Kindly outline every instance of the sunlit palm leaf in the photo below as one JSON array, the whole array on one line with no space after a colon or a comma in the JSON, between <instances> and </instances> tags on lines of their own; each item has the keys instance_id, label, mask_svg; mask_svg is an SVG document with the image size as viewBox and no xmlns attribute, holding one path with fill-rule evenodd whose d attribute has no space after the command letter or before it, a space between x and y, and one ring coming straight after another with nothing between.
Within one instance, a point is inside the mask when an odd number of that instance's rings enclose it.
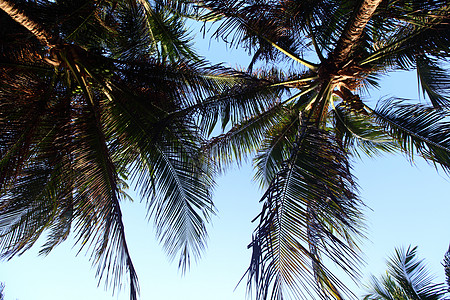
<instances>
[{"instance_id":1,"label":"sunlit palm leaf","mask_svg":"<svg viewBox=\"0 0 450 300\"><path fill-rule=\"evenodd\" d=\"M399 23L396 29L389 33L387 36L373 44L373 51L365 58L361 60L361 64L375 64L385 69L390 67L405 69L410 69L415 65L416 57L425 54L437 57L445 57L445 53L448 53L449 45L448 33L450 29L448 21L448 7L443 8L433 12L426 22L415 24L411 24Z\"/></svg>"},{"instance_id":2,"label":"sunlit palm leaf","mask_svg":"<svg viewBox=\"0 0 450 300\"><path fill-rule=\"evenodd\" d=\"M168 13L165 8L158 5L152 7L151 2L145 0L139 1L146 17L146 29L148 34L154 38L154 45L162 60L168 59L173 62L175 62L179 59L183 59L198 60L198 58L192 49L191 41L187 34L184 21L176 15Z\"/></svg>"},{"instance_id":3,"label":"sunlit palm leaf","mask_svg":"<svg viewBox=\"0 0 450 300\"><path fill-rule=\"evenodd\" d=\"M268 186L275 176L280 170L283 161L286 161L289 157L291 149L298 131L299 123L299 116L296 110L290 110L285 108L277 123L272 126L267 132L258 151L258 153L254 160L257 170L255 175L255 179L259 180L263 186Z\"/></svg>"},{"instance_id":4,"label":"sunlit palm leaf","mask_svg":"<svg viewBox=\"0 0 450 300\"><path fill-rule=\"evenodd\" d=\"M440 299L442 296L443 290L442 292L443 284L432 284L432 277L426 267L422 260L418 260L416 256L417 247L411 248L409 247L406 251L403 249L397 249L395 254L388 263L388 271L400 286L411 299L417 298L422 299Z\"/></svg>"},{"instance_id":5,"label":"sunlit palm leaf","mask_svg":"<svg viewBox=\"0 0 450 300\"><path fill-rule=\"evenodd\" d=\"M343 147L347 149L354 155L360 156L361 152L369 156L380 154L384 152L392 152L399 149L395 142L382 128L377 125L367 116L350 111L341 105L337 105L334 110L334 129L338 138L342 141Z\"/></svg>"}]
</instances>

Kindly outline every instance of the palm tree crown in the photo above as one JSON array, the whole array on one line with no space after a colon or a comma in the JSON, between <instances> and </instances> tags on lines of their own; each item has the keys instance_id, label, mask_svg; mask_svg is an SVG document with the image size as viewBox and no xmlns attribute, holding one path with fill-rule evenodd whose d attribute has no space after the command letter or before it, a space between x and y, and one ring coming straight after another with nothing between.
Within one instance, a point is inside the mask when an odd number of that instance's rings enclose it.
<instances>
[{"instance_id":1,"label":"palm tree crown","mask_svg":"<svg viewBox=\"0 0 450 300\"><path fill-rule=\"evenodd\" d=\"M232 125L228 132L210 141L207 148L218 163L225 166L234 159L239 160L249 154L255 154L256 177L267 189L262 199L263 207L250 247L254 250L248 272L250 289L254 287L257 299L292 299L329 298L341 299L354 296L328 267L329 260L354 278L358 276L359 255L358 243L365 233L363 213L364 205L359 198L356 180L351 173L351 158L365 153L370 156L384 152L402 151L412 159L417 154L448 172L450 168L449 101L449 82L445 64L449 51L449 7L447 1L383 1L379 0L331 1L253 1L203 0L196 3L207 11L205 19L222 20L215 35L233 44L242 46L254 55L247 71L266 79L267 83L259 88L259 93L272 98L272 103L259 113L240 118L232 112L221 120ZM429 98L429 104L411 103L405 99L393 98L379 101L374 107L366 99L370 87L379 87L379 78L394 70L416 70L423 93ZM248 90L248 102L258 106L259 100L254 97L258 92ZM234 110L241 112L252 104Z\"/></svg>"},{"instance_id":2,"label":"palm tree crown","mask_svg":"<svg viewBox=\"0 0 450 300\"><path fill-rule=\"evenodd\" d=\"M211 195L213 169L201 151L206 135L198 128L197 115L203 110L215 110L206 99L240 82L245 76L230 76L234 73L222 67L210 66L196 55L190 45L190 39L180 15L188 13L189 7L167 1L31 1L14 3L2 0L0 4L0 171L0 247L2 257L8 259L32 247L44 231L48 234L40 254L46 254L66 239L73 229L80 248L91 252L93 261L98 267L97 275L108 285L120 287L123 274L128 273L131 299L136 299L139 288L136 274L126 241L120 203L130 197L125 192L128 182L133 182L148 205L149 213L155 224L157 235L170 257L179 256L180 269L185 270L189 265L191 257L197 258L205 246L207 236L206 225L214 211Z\"/></svg>"},{"instance_id":3,"label":"palm tree crown","mask_svg":"<svg viewBox=\"0 0 450 300\"><path fill-rule=\"evenodd\" d=\"M257 299L343 298L352 294L328 266L330 261L352 276L357 278L359 262L358 243L364 236L363 202L359 199L356 180L351 172L351 157L365 153L369 155L400 150L412 157L417 154L448 171L450 167L450 139L447 120L450 105L448 76L444 64L449 52L449 7L447 1L379 0L264 1L260 0L136 1L33 1L16 3L0 0L1 15L0 92L0 231L3 256L9 258L31 247L44 230L50 231L42 253L47 253L66 238L73 224L81 247L89 248L105 282L118 286L124 269L129 274L132 300L137 297L137 278L126 243L120 208L128 178L133 180L146 200L162 243L171 257L179 255L181 268L187 267L191 255L198 256L205 244L206 235L205 224L214 210L210 195L214 172L234 160L255 153L256 177L267 190L261 200L264 204L251 244L253 255L248 271L250 288L255 287ZM215 35L245 48L254 55L246 74L206 65L192 50L181 16L194 17L205 21L222 20ZM418 104L395 98L378 102L374 108L366 101L364 91L377 86L380 77L394 70L415 70L430 104ZM207 141L206 137L218 124L230 130ZM266 67L256 69L260 61L265 61Z\"/></svg>"}]
</instances>

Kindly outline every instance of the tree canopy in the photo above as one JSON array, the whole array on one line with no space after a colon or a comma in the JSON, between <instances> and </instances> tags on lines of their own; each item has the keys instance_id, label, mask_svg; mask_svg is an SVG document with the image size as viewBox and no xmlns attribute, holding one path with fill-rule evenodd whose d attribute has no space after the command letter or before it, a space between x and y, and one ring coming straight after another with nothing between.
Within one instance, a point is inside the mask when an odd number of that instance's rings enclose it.
<instances>
[{"instance_id":1,"label":"tree canopy","mask_svg":"<svg viewBox=\"0 0 450 300\"><path fill-rule=\"evenodd\" d=\"M178 256L183 271L189 264L191 256L198 257L205 246L206 225L214 211L211 195L215 175L234 162L254 156L255 177L267 191L262 198L263 206L250 246L253 252L248 273L249 289L255 289L256 299L342 298L355 296L330 269L328 264L335 264L351 277L357 278L360 260L358 244L365 234L363 210L356 179L352 173L352 159L363 154L371 156L385 152L401 152L412 158L418 155L447 172L450 168L450 141L448 117L450 104L447 65L450 43L449 7L447 1L387 0L318 1L222 0L183 1L162 0L150 1L0 1L0 31L0 226L2 257L10 258L30 248L43 232L50 232L42 251L44 255L66 239L73 226L80 247L90 250L99 275L108 285L119 286L124 272L128 273L132 300L137 298L137 278L126 242L119 202L127 199L126 189L129 182L135 184L146 201L159 238L170 257ZM185 26L185 18L219 23L215 36L249 51L253 59L245 72L208 64L194 52ZM368 100L371 88L380 88L380 77L397 70L415 71L427 103L396 98L381 100L374 107ZM219 126L225 131L220 135L210 135Z\"/></svg>"}]
</instances>

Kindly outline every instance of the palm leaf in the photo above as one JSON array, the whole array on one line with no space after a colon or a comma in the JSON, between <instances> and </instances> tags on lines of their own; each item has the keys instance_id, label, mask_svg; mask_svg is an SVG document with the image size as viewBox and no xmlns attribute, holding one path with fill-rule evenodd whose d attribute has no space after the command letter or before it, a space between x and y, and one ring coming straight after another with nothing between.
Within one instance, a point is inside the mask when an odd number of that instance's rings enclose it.
<instances>
[{"instance_id":1,"label":"palm leaf","mask_svg":"<svg viewBox=\"0 0 450 300\"><path fill-rule=\"evenodd\" d=\"M96 101L90 98L93 92L88 85L84 85L86 106L77 113L81 114L76 119L74 134L74 142L76 149L71 153L74 157L73 166L75 175L74 182L76 193L76 219L77 241L81 243L81 248L90 245L94 262L98 267L97 274L100 280L104 279L106 284L115 288L120 286L124 270L128 273L130 286L130 299L136 299L139 289L136 272L132 263L125 237L124 226L119 202L120 198L118 172L110 152L104 130L100 120L101 109Z\"/></svg>"},{"instance_id":2,"label":"palm leaf","mask_svg":"<svg viewBox=\"0 0 450 300\"><path fill-rule=\"evenodd\" d=\"M445 171L449 171L450 161L450 140L448 136L449 123L446 120L448 114L442 111L437 111L430 107L423 105L411 105L395 99L389 99L380 103L378 107L372 112L378 123L385 128L390 135L397 140L402 150L412 158L416 152L427 160L442 167Z\"/></svg>"},{"instance_id":3,"label":"palm leaf","mask_svg":"<svg viewBox=\"0 0 450 300\"><path fill-rule=\"evenodd\" d=\"M277 119L281 117L285 111L281 105L275 105L274 107L269 109L263 113L257 115L244 121L230 129L226 133L210 139L204 148L215 161L217 166L220 170L224 167L235 161L239 163L246 160L248 156L256 151L267 130L277 122Z\"/></svg>"},{"instance_id":4,"label":"palm leaf","mask_svg":"<svg viewBox=\"0 0 450 300\"><path fill-rule=\"evenodd\" d=\"M354 238L362 234L360 204L355 193L355 185L349 171L349 165L345 154L328 133L309 127L300 130L289 159L285 161L263 197L264 204L259 225L255 232L251 246L253 250L252 262L249 269L249 285L254 280L257 299L292 299L312 297L326 298L343 292L352 295L340 280L333 275L325 265L320 253L326 256L351 275L356 275L358 258Z\"/></svg>"},{"instance_id":5,"label":"palm leaf","mask_svg":"<svg viewBox=\"0 0 450 300\"><path fill-rule=\"evenodd\" d=\"M417 259L417 247L413 247L409 246L407 249L401 248L395 250L395 255L390 258L388 262L388 269L386 274L379 279L372 277L370 289L364 297L365 300L406 300L413 299L436 300L443 299L446 292L445 284L436 284L432 283L432 278L427 270L423 260Z\"/></svg>"},{"instance_id":6,"label":"palm leaf","mask_svg":"<svg viewBox=\"0 0 450 300\"><path fill-rule=\"evenodd\" d=\"M416 259L417 247L408 247L408 249L396 249L395 255L390 260L388 263L388 271L393 277L409 298L414 299L416 298L421 299L438 299L442 298L443 292L443 284L432 284L432 279L427 270L423 261Z\"/></svg>"},{"instance_id":7,"label":"palm leaf","mask_svg":"<svg viewBox=\"0 0 450 300\"><path fill-rule=\"evenodd\" d=\"M416 58L417 69L417 73L419 80L423 93L427 95L435 108L449 108L450 82L449 77L447 72L440 66L436 60L433 60L424 56L420 56Z\"/></svg>"},{"instance_id":8,"label":"palm leaf","mask_svg":"<svg viewBox=\"0 0 450 300\"><path fill-rule=\"evenodd\" d=\"M296 110L284 108L283 115L280 116L278 121L270 128L262 139L262 144L258 151L258 155L253 159L257 170L255 175L255 179L259 180L263 186L270 183L278 172L282 162L288 159L292 145L295 139L299 124L299 116Z\"/></svg>"},{"instance_id":9,"label":"palm leaf","mask_svg":"<svg viewBox=\"0 0 450 300\"><path fill-rule=\"evenodd\" d=\"M202 137L191 116L187 115L178 116L172 116L169 123L164 120L172 109L176 110L177 104L168 102L171 98L161 92L153 95L161 97L148 98L123 92L128 90L125 86L120 90L110 91L111 100L105 104L110 115L108 119L108 135L117 148L116 155L121 166L125 166L126 173L130 173L130 179L134 181L148 203L150 214L155 223L157 235L170 257L180 256L180 266L183 271L189 266L191 256L198 258L205 246L207 237L206 224L214 210L210 193L213 184L207 162L202 161L200 150ZM151 94L155 93L158 89L146 91Z\"/></svg>"},{"instance_id":10,"label":"palm leaf","mask_svg":"<svg viewBox=\"0 0 450 300\"><path fill-rule=\"evenodd\" d=\"M395 142L382 128L378 126L367 116L350 111L340 104L334 108L333 112L334 128L336 136L341 140L344 148L349 150L353 154L360 157L361 152L368 156L371 156L379 154L383 152L392 152L399 149Z\"/></svg>"}]
</instances>

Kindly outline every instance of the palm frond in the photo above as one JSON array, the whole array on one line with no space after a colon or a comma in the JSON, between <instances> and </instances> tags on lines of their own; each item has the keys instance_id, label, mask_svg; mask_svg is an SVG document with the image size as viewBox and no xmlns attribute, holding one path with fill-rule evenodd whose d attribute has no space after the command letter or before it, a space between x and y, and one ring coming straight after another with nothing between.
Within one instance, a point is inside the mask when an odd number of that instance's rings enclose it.
<instances>
[{"instance_id":1,"label":"palm frond","mask_svg":"<svg viewBox=\"0 0 450 300\"><path fill-rule=\"evenodd\" d=\"M88 247L92 254L93 263L97 265L97 274L100 280L104 280L106 285L115 288L120 286L124 272L128 272L130 288L130 299L136 300L139 289L137 275L132 262L125 237L124 227L120 205L120 189L117 166L113 159L104 129L100 120L102 110L100 104L92 98L93 92L88 84L83 87L85 92L84 100L87 104L78 111L79 115L74 124L74 144L75 148L72 153L73 157L73 169L76 177L74 179L76 211L75 215L76 221L77 242L80 243L80 248Z\"/></svg>"},{"instance_id":2,"label":"palm frond","mask_svg":"<svg viewBox=\"0 0 450 300\"><path fill-rule=\"evenodd\" d=\"M159 105L158 100L165 100L160 103L170 109L176 109L178 103L168 102L171 98L163 93L159 94L162 99L154 98L150 102L147 97L115 91L110 94L112 101L105 103L111 117L107 122L110 139L115 142L117 160L121 166L125 166L126 173L130 174L129 178L136 183L143 198L147 199L150 215L155 223L157 236L170 257L180 256L179 263L180 267L183 271L189 266L191 257L197 258L202 253L207 241L206 224L214 211L214 207L211 201L211 189L214 185L211 175L212 168L208 167L208 161L202 156L200 151L203 138L190 115L172 116L169 123L164 121L170 111ZM149 90L150 95L156 91Z\"/></svg>"},{"instance_id":3,"label":"palm frond","mask_svg":"<svg viewBox=\"0 0 450 300\"><path fill-rule=\"evenodd\" d=\"M439 165L448 173L450 165L450 142L448 116L446 112L435 110L431 107L423 105L415 105L407 104L400 100L396 99L389 99L383 102L380 102L378 106L372 113L378 123L387 130L392 137L397 140L402 150L413 159L415 152L434 164Z\"/></svg>"},{"instance_id":4,"label":"palm frond","mask_svg":"<svg viewBox=\"0 0 450 300\"><path fill-rule=\"evenodd\" d=\"M450 292L450 250L447 250L447 251L444 256L444 260L443 263L446 279L447 288L447 292Z\"/></svg>"},{"instance_id":5,"label":"palm frond","mask_svg":"<svg viewBox=\"0 0 450 300\"><path fill-rule=\"evenodd\" d=\"M423 260L417 259L417 247L413 247L409 246L406 250L403 248L397 248L394 255L389 260L387 274L378 279L372 276L369 292L364 297L365 300L406 300L413 299L436 300L443 299L445 295L446 291L445 285L432 283L433 278L430 275Z\"/></svg>"},{"instance_id":6,"label":"palm frond","mask_svg":"<svg viewBox=\"0 0 450 300\"><path fill-rule=\"evenodd\" d=\"M154 38L154 42L158 52L162 60L166 59L166 58L173 62L175 62L180 59L192 60L194 61L199 59L193 50L190 39L187 34L185 23L181 17L168 13L165 7L160 7L159 5L152 7L148 1L139 1L143 8L146 17L147 31Z\"/></svg>"},{"instance_id":7,"label":"palm frond","mask_svg":"<svg viewBox=\"0 0 450 300\"><path fill-rule=\"evenodd\" d=\"M276 105L262 113L255 116L244 121L230 129L226 133L210 139L204 148L214 160L219 170L222 170L232 162L236 162L239 164L247 159L249 155L255 153L259 146L265 134L269 128L276 124L278 119L281 118L285 111L281 105Z\"/></svg>"},{"instance_id":8,"label":"palm frond","mask_svg":"<svg viewBox=\"0 0 450 300\"><path fill-rule=\"evenodd\" d=\"M450 102L450 81L448 72L439 65L438 61L429 58L425 56L418 56L416 60L417 68L417 74L423 93L427 95L435 108L449 108Z\"/></svg>"},{"instance_id":9,"label":"palm frond","mask_svg":"<svg viewBox=\"0 0 450 300\"><path fill-rule=\"evenodd\" d=\"M373 46L371 53L367 54L361 61L361 65L371 64L374 67L378 66L383 68L412 69L418 56L426 55L441 58L445 58L449 48L448 32L450 29L448 21L448 8L445 7L429 15L425 22L418 24L399 23L395 30L389 32L384 38L380 38Z\"/></svg>"},{"instance_id":10,"label":"palm frond","mask_svg":"<svg viewBox=\"0 0 450 300\"><path fill-rule=\"evenodd\" d=\"M265 135L260 141L261 145L258 150L258 152L254 159L256 170L255 179L260 181L262 186L268 186L280 169L282 162L288 159L297 134L300 120L299 119L299 114L296 109L285 107L282 115L278 118L278 122L272 125Z\"/></svg>"},{"instance_id":11,"label":"palm frond","mask_svg":"<svg viewBox=\"0 0 450 300\"><path fill-rule=\"evenodd\" d=\"M394 140L380 127L376 124L367 116L350 111L340 104L335 107L333 111L334 130L337 137L341 141L344 148L349 150L354 155L360 157L362 153L370 157L385 152L392 152L399 149Z\"/></svg>"},{"instance_id":12,"label":"palm frond","mask_svg":"<svg viewBox=\"0 0 450 300\"><path fill-rule=\"evenodd\" d=\"M385 274L379 279L374 276L371 277L370 286L371 286L370 291L362 298L365 300L407 300L409 299L405 292L398 286L390 274Z\"/></svg>"},{"instance_id":13,"label":"palm frond","mask_svg":"<svg viewBox=\"0 0 450 300\"><path fill-rule=\"evenodd\" d=\"M412 299L416 298L421 299L440 299L443 295L443 284L433 284L431 279L433 279L422 260L417 259L417 247L408 247L408 249L396 249L395 254L388 262L388 271L393 277L408 297Z\"/></svg>"},{"instance_id":14,"label":"palm frond","mask_svg":"<svg viewBox=\"0 0 450 300\"><path fill-rule=\"evenodd\" d=\"M356 241L364 230L361 224L361 207L356 195L356 186L349 172L349 164L345 153L327 132L309 127L300 129L289 159L285 161L263 197L264 204L258 227L255 232L251 246L253 250L252 261L249 270L249 288L254 281L257 299L302 299L310 297L328 298L343 293L352 294L344 285L325 265L322 254L352 276L356 276L358 259Z\"/></svg>"}]
</instances>

